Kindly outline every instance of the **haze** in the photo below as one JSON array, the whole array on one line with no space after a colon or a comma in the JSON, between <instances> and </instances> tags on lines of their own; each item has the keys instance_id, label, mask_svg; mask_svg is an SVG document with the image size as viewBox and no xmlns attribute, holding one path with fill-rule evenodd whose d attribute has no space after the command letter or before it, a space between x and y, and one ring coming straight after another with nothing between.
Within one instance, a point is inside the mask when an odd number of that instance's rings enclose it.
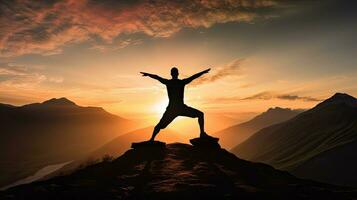
<instances>
[{"instance_id":1,"label":"haze","mask_svg":"<svg viewBox=\"0 0 357 200\"><path fill-rule=\"evenodd\" d=\"M178 66L182 78L204 69L211 67L211 73L194 82L186 91L185 102L208 113L232 116L236 119L245 114L262 112L270 107L310 108L337 91L357 96L357 69L355 36L357 32L356 13L353 8L354 1L282 1L278 0L232 1L178 1L172 2L120 1L67 0L50 2L18 1L4 1L0 3L1 18L0 25L0 102L18 105L35 102L41 102L51 98L64 96L81 105L100 106L110 112L132 119L149 119L147 124L155 124L167 104L166 89L160 83L140 76L139 71L146 71L168 77L171 66Z\"/></svg>"}]
</instances>

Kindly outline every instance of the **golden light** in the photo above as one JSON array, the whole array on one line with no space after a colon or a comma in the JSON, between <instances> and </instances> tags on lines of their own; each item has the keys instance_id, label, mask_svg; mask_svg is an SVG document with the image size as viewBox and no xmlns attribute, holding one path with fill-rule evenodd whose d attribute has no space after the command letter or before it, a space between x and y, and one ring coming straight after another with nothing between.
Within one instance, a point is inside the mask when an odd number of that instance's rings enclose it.
<instances>
[{"instance_id":1,"label":"golden light","mask_svg":"<svg viewBox=\"0 0 357 200\"><path fill-rule=\"evenodd\" d=\"M168 104L168 100L166 99L162 99L162 100L158 102L158 103L153 106L153 111L157 114L162 115L165 111Z\"/></svg>"}]
</instances>

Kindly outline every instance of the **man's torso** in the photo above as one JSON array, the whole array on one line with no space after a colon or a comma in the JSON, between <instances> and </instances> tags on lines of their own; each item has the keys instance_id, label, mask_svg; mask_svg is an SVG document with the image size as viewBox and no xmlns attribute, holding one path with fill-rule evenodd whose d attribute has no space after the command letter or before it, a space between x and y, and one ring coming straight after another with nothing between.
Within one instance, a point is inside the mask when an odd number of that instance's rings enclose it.
<instances>
[{"instance_id":1,"label":"man's torso","mask_svg":"<svg viewBox=\"0 0 357 200\"><path fill-rule=\"evenodd\" d=\"M168 80L168 81L166 84L169 100L169 106L167 107L172 107L183 106L184 104L184 92L185 82L184 84L183 80L177 79L170 79L172 80Z\"/></svg>"}]
</instances>

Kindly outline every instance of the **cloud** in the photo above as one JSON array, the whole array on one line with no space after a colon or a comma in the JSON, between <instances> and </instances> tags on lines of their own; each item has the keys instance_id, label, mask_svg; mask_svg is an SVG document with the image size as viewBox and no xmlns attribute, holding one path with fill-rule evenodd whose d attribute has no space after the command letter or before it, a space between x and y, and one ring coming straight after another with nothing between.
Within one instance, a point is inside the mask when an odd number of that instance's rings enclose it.
<instances>
[{"instance_id":1,"label":"cloud","mask_svg":"<svg viewBox=\"0 0 357 200\"><path fill-rule=\"evenodd\" d=\"M239 103L239 102L251 100L268 100L277 99L291 101L299 101L314 102L323 101L320 99L316 98L307 96L303 96L288 94L281 94L276 92L264 91L265 92L258 93L254 95L247 97L243 98L238 96L224 97L223 97L208 99L206 103L211 103L230 104Z\"/></svg>"},{"instance_id":2,"label":"cloud","mask_svg":"<svg viewBox=\"0 0 357 200\"><path fill-rule=\"evenodd\" d=\"M0 77L13 76L17 76L26 75L28 71L26 67L22 66L11 65L10 63L0 63ZM0 80L1 82L1 78Z\"/></svg>"},{"instance_id":3,"label":"cloud","mask_svg":"<svg viewBox=\"0 0 357 200\"><path fill-rule=\"evenodd\" d=\"M250 22L260 18L266 18L279 7L280 0L175 0L171 1L157 0L63 0L35 1L27 0L0 1L0 56L13 56L32 53L47 54L53 54L60 53L65 45L88 41L95 44L98 38L106 44L112 44L115 39L124 34L142 33L152 37L168 37L184 28L196 28L201 27L208 28L217 23L236 22ZM119 45L125 46L128 41L122 41L125 43Z\"/></svg>"},{"instance_id":4,"label":"cloud","mask_svg":"<svg viewBox=\"0 0 357 200\"><path fill-rule=\"evenodd\" d=\"M215 71L208 74L200 78L195 80L192 84L194 86L200 85L201 84L213 82L229 76L237 76L242 75L241 68L241 63L245 60L243 59L237 59L230 63L220 68L219 68Z\"/></svg>"},{"instance_id":5,"label":"cloud","mask_svg":"<svg viewBox=\"0 0 357 200\"><path fill-rule=\"evenodd\" d=\"M6 86L23 87L32 86L43 82L46 81L53 83L61 83L65 80L61 77L49 77L37 71L33 68L29 68L25 66L21 65L17 65L9 63L0 63L0 86Z\"/></svg>"},{"instance_id":6,"label":"cloud","mask_svg":"<svg viewBox=\"0 0 357 200\"><path fill-rule=\"evenodd\" d=\"M32 83L30 84L38 83L44 80L45 76L35 73L29 72L28 68L24 66L19 65L15 65L8 63L0 63L0 84L2 85L6 84L7 85L18 85L16 86L22 85L25 83Z\"/></svg>"},{"instance_id":7,"label":"cloud","mask_svg":"<svg viewBox=\"0 0 357 200\"><path fill-rule=\"evenodd\" d=\"M310 101L321 101L321 99L318 99L313 97L305 96L301 96L290 94L280 94L272 92L266 91L244 98L240 99L243 100L264 100L277 99L295 101L295 100Z\"/></svg>"},{"instance_id":8,"label":"cloud","mask_svg":"<svg viewBox=\"0 0 357 200\"><path fill-rule=\"evenodd\" d=\"M64 80L64 78L62 77L52 77L48 78L49 83L50 82L57 83L62 83Z\"/></svg>"},{"instance_id":9,"label":"cloud","mask_svg":"<svg viewBox=\"0 0 357 200\"><path fill-rule=\"evenodd\" d=\"M321 99L313 98L315 97L303 96L294 95L284 94L286 95L281 95L277 96L277 98L287 100L296 100L311 101L321 101Z\"/></svg>"},{"instance_id":10,"label":"cloud","mask_svg":"<svg viewBox=\"0 0 357 200\"><path fill-rule=\"evenodd\" d=\"M240 98L240 100L266 100L273 99L274 97L273 93L269 92L261 92L245 98Z\"/></svg>"},{"instance_id":11,"label":"cloud","mask_svg":"<svg viewBox=\"0 0 357 200\"><path fill-rule=\"evenodd\" d=\"M128 38L129 39L124 39L117 41L113 42L110 44L93 44L91 48L91 49L95 49L100 51L101 52L116 51L114 50L122 49L128 46L133 45L138 45L142 43L142 40L138 39L134 39Z\"/></svg>"}]
</instances>

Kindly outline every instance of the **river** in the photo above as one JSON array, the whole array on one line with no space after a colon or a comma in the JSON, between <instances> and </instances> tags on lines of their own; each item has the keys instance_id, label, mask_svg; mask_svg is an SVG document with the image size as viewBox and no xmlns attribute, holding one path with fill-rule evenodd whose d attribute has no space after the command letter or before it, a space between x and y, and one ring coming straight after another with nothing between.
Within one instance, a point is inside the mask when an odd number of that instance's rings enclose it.
<instances>
[{"instance_id":1,"label":"river","mask_svg":"<svg viewBox=\"0 0 357 200\"><path fill-rule=\"evenodd\" d=\"M47 175L48 175L60 169L64 166L72 162L73 161L69 161L67 162L66 162L50 165L44 167L39 170L34 174L23 179L21 179L13 183L8 185L1 188L0 189L1 190L5 190L11 187L29 183L39 180Z\"/></svg>"}]
</instances>

